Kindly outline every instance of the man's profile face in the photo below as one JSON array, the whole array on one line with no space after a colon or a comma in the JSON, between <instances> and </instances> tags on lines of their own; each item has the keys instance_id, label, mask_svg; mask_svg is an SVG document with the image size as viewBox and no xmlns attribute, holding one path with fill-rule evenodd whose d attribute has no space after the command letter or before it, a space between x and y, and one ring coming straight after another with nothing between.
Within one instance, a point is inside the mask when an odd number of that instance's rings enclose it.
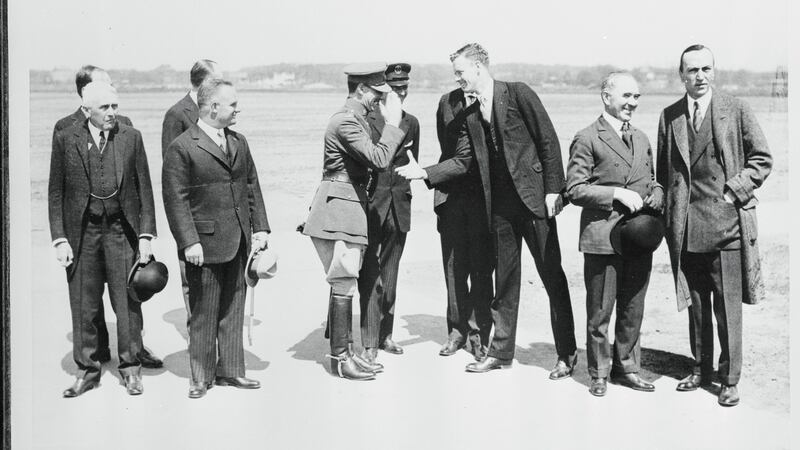
<instances>
[{"instance_id":1,"label":"man's profile face","mask_svg":"<svg viewBox=\"0 0 800 450\"><path fill-rule=\"evenodd\" d=\"M613 78L610 88L602 93L602 98L607 112L614 117L623 122L627 122L631 120L633 113L637 107L640 94L637 82L631 76L620 75Z\"/></svg>"},{"instance_id":2,"label":"man's profile face","mask_svg":"<svg viewBox=\"0 0 800 450\"><path fill-rule=\"evenodd\" d=\"M240 111L238 108L238 98L235 88L231 86L221 85L218 89L212 100L212 118L218 121L218 123L224 127L234 125L237 121L237 116Z\"/></svg>"},{"instance_id":3,"label":"man's profile face","mask_svg":"<svg viewBox=\"0 0 800 450\"><path fill-rule=\"evenodd\" d=\"M689 96L696 99L706 94L710 89L715 76L713 55L707 48L695 51L690 51L683 55L682 62L681 79Z\"/></svg>"},{"instance_id":4,"label":"man's profile face","mask_svg":"<svg viewBox=\"0 0 800 450\"><path fill-rule=\"evenodd\" d=\"M480 71L478 65L479 63L468 58L463 55L461 55L452 61L453 69L455 80L463 91L469 93L476 92Z\"/></svg>"}]
</instances>

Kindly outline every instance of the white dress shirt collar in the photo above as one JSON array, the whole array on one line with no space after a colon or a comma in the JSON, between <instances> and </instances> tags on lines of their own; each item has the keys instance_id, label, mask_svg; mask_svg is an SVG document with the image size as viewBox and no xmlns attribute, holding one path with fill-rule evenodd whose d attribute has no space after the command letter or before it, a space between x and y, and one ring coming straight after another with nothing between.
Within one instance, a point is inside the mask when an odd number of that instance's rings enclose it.
<instances>
[{"instance_id":1,"label":"white dress shirt collar","mask_svg":"<svg viewBox=\"0 0 800 450\"><path fill-rule=\"evenodd\" d=\"M603 111L602 116L608 123L620 138L622 138L622 127L625 122L621 121L610 114L606 111Z\"/></svg>"},{"instance_id":2,"label":"white dress shirt collar","mask_svg":"<svg viewBox=\"0 0 800 450\"><path fill-rule=\"evenodd\" d=\"M694 99L686 93L687 105L690 121L694 121L694 102L698 102L701 117L705 117L712 98L712 91L710 88L707 93L697 99Z\"/></svg>"},{"instance_id":3,"label":"white dress shirt collar","mask_svg":"<svg viewBox=\"0 0 800 450\"><path fill-rule=\"evenodd\" d=\"M224 147L225 140L224 139L224 129L219 129L212 126L208 124L199 118L197 123L200 129L210 137L212 141L216 143L218 146L221 145ZM219 134L222 133L222 136Z\"/></svg>"},{"instance_id":4,"label":"white dress shirt collar","mask_svg":"<svg viewBox=\"0 0 800 450\"><path fill-rule=\"evenodd\" d=\"M188 94L195 104L196 105L198 105L197 92L193 90L190 90Z\"/></svg>"}]
</instances>

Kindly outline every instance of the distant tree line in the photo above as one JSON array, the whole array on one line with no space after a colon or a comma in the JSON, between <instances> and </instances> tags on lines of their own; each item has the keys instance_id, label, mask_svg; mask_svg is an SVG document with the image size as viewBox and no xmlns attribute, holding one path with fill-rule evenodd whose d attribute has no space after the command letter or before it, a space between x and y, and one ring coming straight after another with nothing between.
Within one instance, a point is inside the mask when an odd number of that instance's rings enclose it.
<instances>
[{"instance_id":1,"label":"distant tree line","mask_svg":"<svg viewBox=\"0 0 800 450\"><path fill-rule=\"evenodd\" d=\"M249 67L225 73L241 89L284 90L288 91L307 90L340 90L346 86L342 64L275 64ZM492 65L494 77L501 80L515 80L525 82L540 92L589 92L598 89L600 81L606 74L620 68L610 65L580 66L508 63ZM166 64L150 70L109 70L116 86L125 90L183 90L189 87L188 70L177 70ZM742 95L771 95L776 79L776 72L757 72L745 70L724 71L718 69L716 85L723 89ZM443 92L456 88L451 67L446 64L422 64L412 66L411 78L413 89ZM683 89L676 68L663 68L642 67L631 70L639 82L643 91L650 93L681 93ZM74 69L59 68L51 70L31 70L30 75L30 86L32 91L69 91L74 89Z\"/></svg>"}]
</instances>

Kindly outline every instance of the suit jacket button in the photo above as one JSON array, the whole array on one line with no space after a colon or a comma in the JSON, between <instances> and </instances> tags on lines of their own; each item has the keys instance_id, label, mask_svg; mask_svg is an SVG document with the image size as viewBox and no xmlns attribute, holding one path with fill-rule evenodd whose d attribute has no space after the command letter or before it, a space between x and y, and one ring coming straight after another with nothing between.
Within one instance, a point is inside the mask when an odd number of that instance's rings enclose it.
<instances>
[{"instance_id":1,"label":"suit jacket button","mask_svg":"<svg viewBox=\"0 0 800 450\"><path fill-rule=\"evenodd\" d=\"M615 167L619 167L619 163L615 163Z\"/></svg>"}]
</instances>

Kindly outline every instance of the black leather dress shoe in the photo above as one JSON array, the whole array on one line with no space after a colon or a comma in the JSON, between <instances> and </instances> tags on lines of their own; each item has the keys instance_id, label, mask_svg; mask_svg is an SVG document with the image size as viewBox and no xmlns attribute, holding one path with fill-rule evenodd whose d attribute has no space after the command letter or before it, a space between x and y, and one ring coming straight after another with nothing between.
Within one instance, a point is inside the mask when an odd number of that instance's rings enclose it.
<instances>
[{"instance_id":1,"label":"black leather dress shoe","mask_svg":"<svg viewBox=\"0 0 800 450\"><path fill-rule=\"evenodd\" d=\"M554 367L551 371L549 375L549 379L554 380L558 380L567 378L571 376L577 363L578 355L577 357L577 352L565 358L559 357Z\"/></svg>"},{"instance_id":2,"label":"black leather dress shoe","mask_svg":"<svg viewBox=\"0 0 800 450\"><path fill-rule=\"evenodd\" d=\"M461 348L465 347L465 341L458 339L448 339L446 343L442 347L439 352L439 355L444 356L450 356L455 354Z\"/></svg>"},{"instance_id":3,"label":"black leather dress shoe","mask_svg":"<svg viewBox=\"0 0 800 450\"><path fill-rule=\"evenodd\" d=\"M380 346L379 348L388 353L399 355L403 354L404 352L403 348L397 344L389 337L387 337Z\"/></svg>"},{"instance_id":4,"label":"black leather dress shoe","mask_svg":"<svg viewBox=\"0 0 800 450\"><path fill-rule=\"evenodd\" d=\"M645 381L639 377L638 373L627 373L620 376L614 377L613 380L616 384L622 385L638 391L649 392L653 392L655 389L654 385Z\"/></svg>"},{"instance_id":5,"label":"black leather dress shoe","mask_svg":"<svg viewBox=\"0 0 800 450\"><path fill-rule=\"evenodd\" d=\"M210 383L202 382L197 383L192 383L188 394L188 398L195 399L201 398L206 395L207 391L209 387Z\"/></svg>"},{"instance_id":6,"label":"black leather dress shoe","mask_svg":"<svg viewBox=\"0 0 800 450\"><path fill-rule=\"evenodd\" d=\"M215 384L218 386L231 386L242 389L256 389L260 388L260 382L256 380L251 379L244 377L219 377L219 376L215 378Z\"/></svg>"},{"instance_id":7,"label":"black leather dress shoe","mask_svg":"<svg viewBox=\"0 0 800 450\"><path fill-rule=\"evenodd\" d=\"M512 359L501 359L494 357L488 356L481 361L469 364L465 367L467 372L482 373L497 369L509 369L512 365Z\"/></svg>"},{"instance_id":8,"label":"black leather dress shoe","mask_svg":"<svg viewBox=\"0 0 800 450\"><path fill-rule=\"evenodd\" d=\"M126 388L128 394L133 396L136 395L141 395L143 392L143 387L141 377L140 375L127 375L123 377L123 382Z\"/></svg>"},{"instance_id":9,"label":"black leather dress shoe","mask_svg":"<svg viewBox=\"0 0 800 450\"><path fill-rule=\"evenodd\" d=\"M63 397L67 398L71 398L79 396L88 391L94 388L99 386L99 381L95 380L86 380L82 378L76 378L76 380L72 386L66 389L63 393Z\"/></svg>"},{"instance_id":10,"label":"black leather dress shoe","mask_svg":"<svg viewBox=\"0 0 800 450\"><path fill-rule=\"evenodd\" d=\"M710 384L700 375L695 374L691 374L680 381L677 386L675 390L684 392L693 391L697 390L699 387Z\"/></svg>"},{"instance_id":11,"label":"black leather dress shoe","mask_svg":"<svg viewBox=\"0 0 800 450\"><path fill-rule=\"evenodd\" d=\"M730 407L735 406L739 403L740 399L738 392L738 389L736 385L728 385L722 384L720 392L718 396L718 403L722 406Z\"/></svg>"},{"instance_id":12,"label":"black leather dress shoe","mask_svg":"<svg viewBox=\"0 0 800 450\"><path fill-rule=\"evenodd\" d=\"M589 388L589 392L593 395L598 397L602 397L606 395L607 389L607 383L606 378L592 378L591 383Z\"/></svg>"},{"instance_id":13,"label":"black leather dress shoe","mask_svg":"<svg viewBox=\"0 0 800 450\"><path fill-rule=\"evenodd\" d=\"M146 368L159 368L163 367L163 361L156 357L146 349L143 349L137 356L142 366Z\"/></svg>"}]
</instances>

